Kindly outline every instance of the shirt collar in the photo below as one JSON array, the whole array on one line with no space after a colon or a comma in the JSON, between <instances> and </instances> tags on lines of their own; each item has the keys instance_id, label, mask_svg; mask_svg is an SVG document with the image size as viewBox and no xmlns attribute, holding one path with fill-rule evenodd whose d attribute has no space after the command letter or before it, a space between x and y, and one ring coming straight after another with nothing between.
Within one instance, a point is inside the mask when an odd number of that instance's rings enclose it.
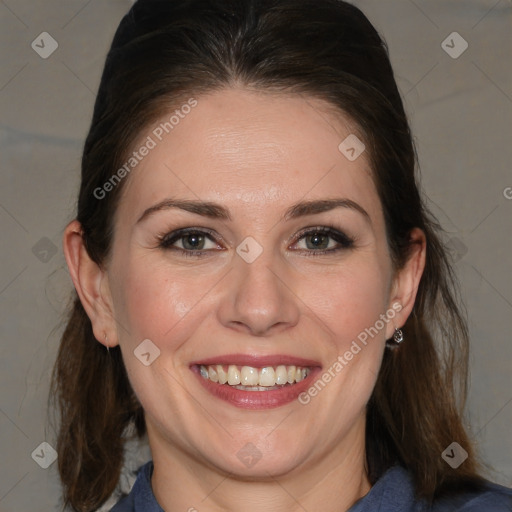
<instances>
[{"instance_id":1,"label":"shirt collar","mask_svg":"<svg viewBox=\"0 0 512 512\"><path fill-rule=\"evenodd\" d=\"M411 512L415 504L418 505L415 501L414 492L414 488L411 476L407 470L397 465L390 468L380 477L367 494L356 502L347 512L387 512L391 510L394 512ZM423 509L415 508L414 511L419 511Z\"/></svg>"},{"instance_id":2,"label":"shirt collar","mask_svg":"<svg viewBox=\"0 0 512 512\"><path fill-rule=\"evenodd\" d=\"M134 512L165 512L160 506L157 501L152 490L151 482L151 478L153 470L153 462L149 460L140 470L131 492L134 498Z\"/></svg>"}]
</instances>

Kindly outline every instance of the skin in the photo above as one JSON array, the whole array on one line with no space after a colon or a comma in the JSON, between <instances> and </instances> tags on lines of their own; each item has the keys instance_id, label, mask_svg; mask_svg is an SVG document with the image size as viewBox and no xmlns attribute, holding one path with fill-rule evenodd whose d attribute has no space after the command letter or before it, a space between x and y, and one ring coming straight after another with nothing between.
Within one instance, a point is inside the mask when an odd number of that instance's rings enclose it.
<instances>
[{"instance_id":1,"label":"skin","mask_svg":"<svg viewBox=\"0 0 512 512\"><path fill-rule=\"evenodd\" d=\"M317 99L257 92L233 88L198 97L198 105L146 156L128 178L116 216L112 253L102 269L88 258L77 221L69 223L64 235L64 250L73 282L91 320L97 341L109 346L120 344L129 379L145 411L149 440L155 467L152 479L154 494L164 510L235 511L322 510L329 512L345 510L370 490L365 467L365 407L373 389L387 339L404 323L411 312L425 261L425 238L417 228L410 235L415 244L408 263L398 272L393 271L385 233L383 214L365 152L352 163L339 152L338 145L356 126ZM206 392L189 368L190 362L229 353L288 354L318 361L326 371L360 334L395 304L403 308L306 406L296 402L264 411L240 409ZM216 242L206 239L206 255L188 258L171 249L158 248L159 236L184 227L207 228L219 236ZM327 255L307 256L317 250L298 236L303 228L331 225L354 239L354 246ZM169 197L217 202L230 210L231 220L212 219L177 209L160 210L137 222L146 209ZM285 221L282 213L295 202L335 197L348 198L363 207L369 218L352 208L341 208ZM132 353L144 339L149 339L160 349L160 356L145 367ZM235 249L249 235L261 245L263 252L253 263L246 263ZM261 452L261 459L248 469L236 455L249 442ZM329 248L339 245L330 237ZM182 248L183 238L174 244Z\"/></svg>"}]
</instances>

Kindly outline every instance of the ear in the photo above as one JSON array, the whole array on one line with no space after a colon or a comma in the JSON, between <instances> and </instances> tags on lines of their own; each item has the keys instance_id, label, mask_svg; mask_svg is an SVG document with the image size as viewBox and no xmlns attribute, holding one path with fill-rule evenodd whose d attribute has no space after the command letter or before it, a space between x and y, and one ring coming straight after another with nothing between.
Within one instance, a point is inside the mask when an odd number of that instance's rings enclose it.
<instances>
[{"instance_id":1,"label":"ear","mask_svg":"<svg viewBox=\"0 0 512 512\"><path fill-rule=\"evenodd\" d=\"M390 298L390 306L397 312L394 318L393 322L388 323L388 328L386 333L387 339L391 338L395 327L399 328L404 325L412 310L414 305L420 281L425 267L426 255L426 238L424 232L418 228L414 228L410 234L410 252L409 257L402 269L398 270L394 278Z\"/></svg>"},{"instance_id":2,"label":"ear","mask_svg":"<svg viewBox=\"0 0 512 512\"><path fill-rule=\"evenodd\" d=\"M116 327L114 319L111 295L106 271L90 258L85 246L82 234L82 228L79 222L75 220L68 224L63 234L63 250L71 277L81 302L92 324L94 335L98 341L108 347L112 347L118 344Z\"/></svg>"}]
</instances>

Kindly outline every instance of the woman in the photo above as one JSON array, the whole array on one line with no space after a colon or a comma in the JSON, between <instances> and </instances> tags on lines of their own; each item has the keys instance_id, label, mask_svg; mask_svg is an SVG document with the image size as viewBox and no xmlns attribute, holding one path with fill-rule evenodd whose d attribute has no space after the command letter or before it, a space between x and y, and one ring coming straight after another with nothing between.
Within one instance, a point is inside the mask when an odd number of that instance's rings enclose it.
<instances>
[{"instance_id":1,"label":"woman","mask_svg":"<svg viewBox=\"0 0 512 512\"><path fill-rule=\"evenodd\" d=\"M352 5L336 0L139 0L121 22L108 55L84 152L77 216L64 233L64 251L77 294L56 362L53 386L61 411L58 453L65 503L80 511L96 510L113 492L122 468L124 443L133 428L139 438L147 434L153 460L140 470L132 491L112 511L317 511L511 510L512 491L483 480L460 414L464 399L467 358L467 330L457 304L450 264L416 186L414 147L384 43L365 16Z\"/></svg>"}]
</instances>

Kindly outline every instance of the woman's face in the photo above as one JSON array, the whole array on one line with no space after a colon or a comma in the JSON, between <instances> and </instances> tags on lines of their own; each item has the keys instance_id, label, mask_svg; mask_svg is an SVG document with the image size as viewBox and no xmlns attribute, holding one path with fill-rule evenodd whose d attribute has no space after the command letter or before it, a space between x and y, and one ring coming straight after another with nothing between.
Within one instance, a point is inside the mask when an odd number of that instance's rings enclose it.
<instances>
[{"instance_id":1,"label":"woman's face","mask_svg":"<svg viewBox=\"0 0 512 512\"><path fill-rule=\"evenodd\" d=\"M353 159L362 148L349 139L344 154L338 147L354 130L347 119L329 112L320 100L231 89L196 98L197 106L180 110L179 120L167 134L160 124L170 120L171 112L143 134L134 149L141 158L128 177L116 215L114 239L107 272L118 339L132 386L144 408L153 455L168 453L225 471L253 477L284 474L303 469L316 461L355 456L364 435L364 412L378 373L385 344L401 321L380 201L371 178L366 152ZM189 203L187 208L172 207L170 201ZM138 151L143 144L151 149Z\"/></svg>"}]
</instances>

